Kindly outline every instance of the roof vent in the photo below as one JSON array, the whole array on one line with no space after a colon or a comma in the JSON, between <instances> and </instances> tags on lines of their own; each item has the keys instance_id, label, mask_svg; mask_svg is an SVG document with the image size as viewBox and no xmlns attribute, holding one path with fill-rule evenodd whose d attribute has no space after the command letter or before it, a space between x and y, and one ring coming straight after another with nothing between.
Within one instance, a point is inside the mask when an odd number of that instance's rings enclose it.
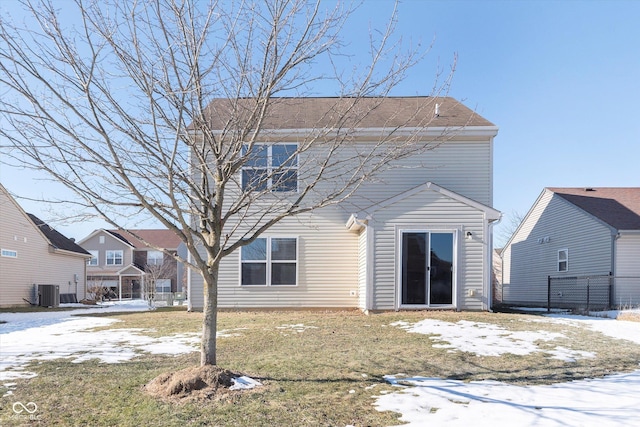
<instances>
[{"instance_id":1,"label":"roof vent","mask_svg":"<svg viewBox=\"0 0 640 427\"><path fill-rule=\"evenodd\" d=\"M435 117L439 117L439 110L440 106L437 102L435 105L435 109L434 113Z\"/></svg>"},{"instance_id":2,"label":"roof vent","mask_svg":"<svg viewBox=\"0 0 640 427\"><path fill-rule=\"evenodd\" d=\"M595 192L596 190L596 189L589 187L585 188L585 191L588 192Z\"/></svg>"}]
</instances>

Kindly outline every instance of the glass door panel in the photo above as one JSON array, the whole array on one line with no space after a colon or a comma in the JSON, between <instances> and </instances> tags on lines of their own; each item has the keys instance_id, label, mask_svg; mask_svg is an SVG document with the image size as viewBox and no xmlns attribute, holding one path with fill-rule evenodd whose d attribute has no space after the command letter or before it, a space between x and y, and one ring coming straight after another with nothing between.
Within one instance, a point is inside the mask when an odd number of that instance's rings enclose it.
<instances>
[{"instance_id":1,"label":"glass door panel","mask_svg":"<svg viewBox=\"0 0 640 427\"><path fill-rule=\"evenodd\" d=\"M427 262L427 255L428 237L427 233L419 232L403 232L402 237L402 296L401 300L403 305L424 305L427 301L427 288L426 284L428 267Z\"/></svg>"},{"instance_id":2,"label":"glass door panel","mask_svg":"<svg viewBox=\"0 0 640 427\"><path fill-rule=\"evenodd\" d=\"M401 305L453 305L453 258L454 234L450 232L437 233L408 231L401 233L401 297Z\"/></svg>"},{"instance_id":3,"label":"glass door panel","mask_svg":"<svg viewBox=\"0 0 640 427\"><path fill-rule=\"evenodd\" d=\"M437 305L440 304L453 304L453 233L430 233L430 263L429 276L430 280L429 289L429 304Z\"/></svg>"}]
</instances>

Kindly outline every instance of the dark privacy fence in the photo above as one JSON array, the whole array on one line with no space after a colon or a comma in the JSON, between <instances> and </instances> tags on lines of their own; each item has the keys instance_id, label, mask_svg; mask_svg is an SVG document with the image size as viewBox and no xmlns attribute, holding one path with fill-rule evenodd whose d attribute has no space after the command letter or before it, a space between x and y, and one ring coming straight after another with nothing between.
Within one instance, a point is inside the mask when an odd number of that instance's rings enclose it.
<instances>
[{"instance_id":1,"label":"dark privacy fence","mask_svg":"<svg viewBox=\"0 0 640 427\"><path fill-rule=\"evenodd\" d=\"M605 310L616 307L623 308L627 305L632 306L637 305L637 298L627 294L631 288L640 288L640 277L604 275L592 275L588 276L556 277L548 276L547 309L557 308L572 309ZM617 289L621 299L614 302L614 292ZM624 288L628 291L621 292Z\"/></svg>"},{"instance_id":2,"label":"dark privacy fence","mask_svg":"<svg viewBox=\"0 0 640 427\"><path fill-rule=\"evenodd\" d=\"M570 309L605 310L611 308L613 304L613 288L615 277L610 275L594 276L548 277L547 308L549 310L553 308Z\"/></svg>"}]
</instances>

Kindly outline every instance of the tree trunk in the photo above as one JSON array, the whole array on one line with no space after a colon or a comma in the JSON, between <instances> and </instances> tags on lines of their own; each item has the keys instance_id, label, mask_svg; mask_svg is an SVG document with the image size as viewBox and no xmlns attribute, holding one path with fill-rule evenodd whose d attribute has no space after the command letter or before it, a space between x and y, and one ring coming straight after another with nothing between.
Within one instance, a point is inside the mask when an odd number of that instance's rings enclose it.
<instances>
[{"instance_id":1,"label":"tree trunk","mask_svg":"<svg viewBox=\"0 0 640 427\"><path fill-rule=\"evenodd\" d=\"M216 365L216 345L217 323L217 293L218 271L218 266L210 266L208 270L202 272L204 292L204 309L203 328L201 344L201 366L210 365Z\"/></svg>"}]
</instances>

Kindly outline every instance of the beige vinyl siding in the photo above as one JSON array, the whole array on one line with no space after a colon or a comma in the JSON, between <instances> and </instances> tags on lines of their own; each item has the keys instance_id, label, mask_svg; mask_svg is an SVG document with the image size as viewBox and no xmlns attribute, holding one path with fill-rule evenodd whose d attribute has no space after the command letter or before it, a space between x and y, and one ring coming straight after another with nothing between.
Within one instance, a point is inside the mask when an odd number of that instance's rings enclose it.
<instances>
[{"instance_id":1,"label":"beige vinyl siding","mask_svg":"<svg viewBox=\"0 0 640 427\"><path fill-rule=\"evenodd\" d=\"M262 235L262 237L298 237L298 286L240 286L240 262L238 250L223 259L220 266L218 290L218 303L220 308L253 308L268 307L275 308L298 307L323 308L357 307L359 282L358 265L359 239L357 234L350 232L344 227L349 216L337 208L329 207L310 214L302 215L296 218L287 218ZM201 309L203 302L201 275L192 275L192 289L199 294L190 295L193 309Z\"/></svg>"},{"instance_id":2,"label":"beige vinyl siding","mask_svg":"<svg viewBox=\"0 0 640 427\"><path fill-rule=\"evenodd\" d=\"M375 203L400 194L409 189L430 181L449 190L488 206L492 206L492 172L491 165L492 141L464 141L450 140L429 151L396 162L393 167L377 176L373 182L364 184L348 203L356 205L363 209ZM356 148L360 150L366 150L365 143L360 143Z\"/></svg>"},{"instance_id":3,"label":"beige vinyl siding","mask_svg":"<svg viewBox=\"0 0 640 427\"><path fill-rule=\"evenodd\" d=\"M467 205L439 196L435 206L423 201L410 206L405 201L392 207L376 210L380 204L429 181L454 192L488 206L492 204L492 137L454 137L431 150L394 163L393 167L377 175L374 179L358 188L356 194L336 207L331 207L295 218L289 218L269 229L265 236L298 237L298 287L244 287L239 284L240 261L238 252L223 259L220 268L218 303L220 308L283 307L366 307L367 291L371 297L372 309L395 309L395 275L396 247L394 231L395 222L386 225L385 218L403 223L417 223L425 227L447 225L457 228L470 227L479 241L475 250L471 248L474 244L462 244L458 256L458 306L464 309L482 309L483 265L484 220L481 212ZM353 157L358 153L368 152L375 143L359 140L341 148L342 170L332 170L330 179L314 187L320 193L340 188L340 181L354 171ZM327 157L322 151L329 148L320 144L299 157L299 177L301 186L316 173L320 164ZM374 234L364 230L359 234L347 231L344 224L352 213L366 213L376 211ZM194 270L190 277L190 303L195 310L203 307L203 289L201 275ZM461 289L474 288L476 295L468 297ZM229 188L226 201L234 200L233 188ZM367 254L366 245L374 245L374 250ZM289 197L285 194L274 194L273 197ZM235 231L230 240L239 238Z\"/></svg>"},{"instance_id":4,"label":"beige vinyl siding","mask_svg":"<svg viewBox=\"0 0 640 427\"><path fill-rule=\"evenodd\" d=\"M507 303L533 305L547 304L547 276L571 276L593 274L608 274L611 270L612 232L609 227L569 202L549 190L545 190L525 219L517 233L506 248L503 257L504 261L503 282L503 301ZM568 249L568 272L558 272L558 252L562 249Z\"/></svg>"},{"instance_id":5,"label":"beige vinyl siding","mask_svg":"<svg viewBox=\"0 0 640 427\"><path fill-rule=\"evenodd\" d=\"M23 211L2 191L0 191L0 248L17 251L17 258L0 257L0 306L26 305L25 299L35 303L34 284L54 284L60 286L59 293L76 293L75 273L78 275L77 290L78 300L85 297L85 258L79 255L53 253L49 243Z\"/></svg>"},{"instance_id":6,"label":"beige vinyl siding","mask_svg":"<svg viewBox=\"0 0 640 427\"><path fill-rule=\"evenodd\" d=\"M615 285L613 299L613 304L621 307L636 307L640 305L640 234L634 233L626 233L622 232L616 242L616 253L615 276L622 277L615 280Z\"/></svg>"},{"instance_id":7,"label":"beige vinyl siding","mask_svg":"<svg viewBox=\"0 0 640 427\"><path fill-rule=\"evenodd\" d=\"M362 309L367 309L366 305L367 299L367 279L368 281L367 272L368 267L367 250L367 228L363 228L358 235L358 307Z\"/></svg>"},{"instance_id":8,"label":"beige vinyl siding","mask_svg":"<svg viewBox=\"0 0 640 427\"><path fill-rule=\"evenodd\" d=\"M461 202L452 199L433 191L425 191L411 198L383 209L375 214L375 236L376 258L374 277L376 285L374 295L374 309L388 310L398 308L397 294L399 269L398 262L398 236L400 230L407 229L433 231L454 231L456 240L454 244L456 271L456 294L453 299L457 301L456 308L467 310L482 310L483 274L483 260L486 243L484 234L484 217L483 213ZM465 240L462 235L471 230L474 239ZM468 295L469 290L475 291L473 296Z\"/></svg>"}]
</instances>

